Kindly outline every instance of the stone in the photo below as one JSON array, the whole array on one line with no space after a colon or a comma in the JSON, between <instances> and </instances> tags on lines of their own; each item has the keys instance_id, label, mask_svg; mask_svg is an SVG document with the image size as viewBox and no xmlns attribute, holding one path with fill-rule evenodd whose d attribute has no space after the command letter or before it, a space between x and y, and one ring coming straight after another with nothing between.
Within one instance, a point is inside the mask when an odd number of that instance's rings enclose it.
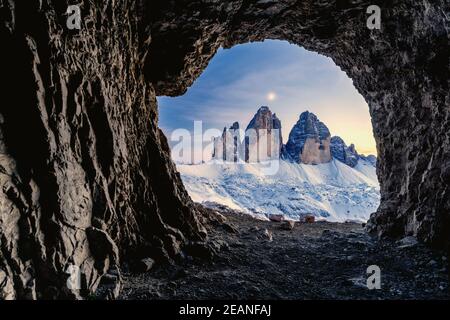
<instances>
[{"instance_id":1,"label":"stone","mask_svg":"<svg viewBox=\"0 0 450 320\"><path fill-rule=\"evenodd\" d=\"M262 234L263 238L267 239L270 242L274 241L273 240L273 232L268 230L269 229L264 229L263 231L262 229Z\"/></svg>"},{"instance_id":2,"label":"stone","mask_svg":"<svg viewBox=\"0 0 450 320\"><path fill-rule=\"evenodd\" d=\"M436 267L438 263L434 260L430 260L427 264L428 267Z\"/></svg>"},{"instance_id":3,"label":"stone","mask_svg":"<svg viewBox=\"0 0 450 320\"><path fill-rule=\"evenodd\" d=\"M109 274L105 274L102 278L102 283L103 283L107 285L114 284L118 281L118 277L115 275Z\"/></svg>"},{"instance_id":4,"label":"stone","mask_svg":"<svg viewBox=\"0 0 450 320\"><path fill-rule=\"evenodd\" d=\"M234 226L228 223L222 223L221 225L224 230L230 233L234 233L235 234L239 233L238 229Z\"/></svg>"},{"instance_id":5,"label":"stone","mask_svg":"<svg viewBox=\"0 0 450 320\"><path fill-rule=\"evenodd\" d=\"M418 243L417 238L412 236L408 236L401 239L402 240L397 241L398 247L402 249L405 248L415 247Z\"/></svg>"},{"instance_id":6,"label":"stone","mask_svg":"<svg viewBox=\"0 0 450 320\"><path fill-rule=\"evenodd\" d=\"M305 216L301 218L300 217L300 222L303 223L315 223L315 216L311 215L307 215Z\"/></svg>"},{"instance_id":7,"label":"stone","mask_svg":"<svg viewBox=\"0 0 450 320\"><path fill-rule=\"evenodd\" d=\"M207 242L199 241L193 241L184 248L186 253L190 256L200 259L204 260L208 260L215 256L217 252L214 248L214 244L212 245Z\"/></svg>"},{"instance_id":8,"label":"stone","mask_svg":"<svg viewBox=\"0 0 450 320\"><path fill-rule=\"evenodd\" d=\"M295 226L295 222L291 220L286 220L288 221L284 221L280 226L280 227L282 230L291 231L293 230Z\"/></svg>"},{"instance_id":9,"label":"stone","mask_svg":"<svg viewBox=\"0 0 450 320\"><path fill-rule=\"evenodd\" d=\"M215 218L216 218L219 223L225 223L228 219L222 214L217 211L214 211Z\"/></svg>"},{"instance_id":10,"label":"stone","mask_svg":"<svg viewBox=\"0 0 450 320\"><path fill-rule=\"evenodd\" d=\"M154 260L151 258L148 257L137 261L133 264L131 265L132 267L131 271L138 273L143 273L148 272L153 268L155 264L155 260Z\"/></svg>"},{"instance_id":11,"label":"stone","mask_svg":"<svg viewBox=\"0 0 450 320\"><path fill-rule=\"evenodd\" d=\"M284 220L284 216L281 214L269 214L268 218L269 218L270 221L275 222L282 222Z\"/></svg>"}]
</instances>

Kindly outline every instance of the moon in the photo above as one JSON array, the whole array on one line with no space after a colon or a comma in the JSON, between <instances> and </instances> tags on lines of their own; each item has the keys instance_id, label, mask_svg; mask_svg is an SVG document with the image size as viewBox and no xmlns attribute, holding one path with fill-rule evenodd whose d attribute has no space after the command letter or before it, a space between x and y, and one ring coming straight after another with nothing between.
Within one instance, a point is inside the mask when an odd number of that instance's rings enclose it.
<instances>
[{"instance_id":1,"label":"moon","mask_svg":"<svg viewBox=\"0 0 450 320\"><path fill-rule=\"evenodd\" d=\"M267 95L267 99L268 101L272 101L276 100L277 96L275 92L269 92Z\"/></svg>"}]
</instances>

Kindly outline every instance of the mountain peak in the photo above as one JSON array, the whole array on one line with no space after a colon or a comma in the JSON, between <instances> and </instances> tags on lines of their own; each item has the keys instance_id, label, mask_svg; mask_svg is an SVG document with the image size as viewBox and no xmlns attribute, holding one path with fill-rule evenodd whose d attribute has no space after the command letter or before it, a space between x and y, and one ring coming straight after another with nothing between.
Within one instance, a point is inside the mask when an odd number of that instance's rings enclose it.
<instances>
[{"instance_id":1,"label":"mountain peak","mask_svg":"<svg viewBox=\"0 0 450 320\"><path fill-rule=\"evenodd\" d=\"M231 125L230 130L239 130L240 127L239 122L234 122L232 126Z\"/></svg>"},{"instance_id":2,"label":"mountain peak","mask_svg":"<svg viewBox=\"0 0 450 320\"><path fill-rule=\"evenodd\" d=\"M268 106L261 106L256 113L252 119L247 127L247 130L252 129L260 130L261 129L271 130L272 129L279 129L281 128L281 123L274 113L273 115ZM280 124L279 128L276 126Z\"/></svg>"},{"instance_id":3,"label":"mountain peak","mask_svg":"<svg viewBox=\"0 0 450 320\"><path fill-rule=\"evenodd\" d=\"M331 155L329 147L329 144L331 136L330 132L326 125L319 120L316 115L306 110L305 112L301 113L298 121L293 128L289 136L289 139L285 149L286 157L297 163L315 164L331 162Z\"/></svg>"},{"instance_id":4,"label":"mountain peak","mask_svg":"<svg viewBox=\"0 0 450 320\"><path fill-rule=\"evenodd\" d=\"M349 166L353 168L358 164L359 156L357 152L354 144L347 146L343 139L337 136L333 136L331 139L331 150L333 157Z\"/></svg>"},{"instance_id":5,"label":"mountain peak","mask_svg":"<svg viewBox=\"0 0 450 320\"><path fill-rule=\"evenodd\" d=\"M233 156L233 160L242 159L248 162L256 160L258 163L260 159L259 155L255 156L250 150L259 150L255 147L255 143L268 140L263 135L273 135L275 129L279 130L277 142L281 158L298 163L311 164L318 164L331 162L333 157L351 167L355 167L360 159L362 159L374 165L376 164L376 156L366 157L358 154L354 144L347 146L344 140L337 136L332 137L328 128L315 114L307 110L301 113L298 121L291 130L287 144L283 144L281 120L272 112L268 106L261 106L257 111L248 125L246 129L246 135L249 130L254 130L258 133L258 138L253 140L246 136L245 142L241 142L238 132L240 128L240 124L236 122L229 128L225 127L222 136L216 139L212 158L225 159L227 153ZM267 157L273 156L272 152L273 146L270 146L267 151ZM227 131L237 139L226 139Z\"/></svg>"}]
</instances>

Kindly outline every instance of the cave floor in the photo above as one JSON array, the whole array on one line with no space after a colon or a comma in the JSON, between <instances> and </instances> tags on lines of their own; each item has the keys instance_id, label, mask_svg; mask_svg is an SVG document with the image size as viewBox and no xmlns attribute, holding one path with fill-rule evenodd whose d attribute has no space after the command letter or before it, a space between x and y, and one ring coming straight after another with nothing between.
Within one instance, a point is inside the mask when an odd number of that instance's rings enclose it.
<instances>
[{"instance_id":1,"label":"cave floor","mask_svg":"<svg viewBox=\"0 0 450 320\"><path fill-rule=\"evenodd\" d=\"M438 252L432 252L421 244L401 243L390 240L378 240L366 234L361 225L354 223L339 223L317 222L313 224L296 224L292 231L283 230L280 223L256 220L248 215L226 211L220 211L224 218L209 227L209 241L217 252L212 259L207 260L187 257L173 265L156 267L149 272L142 274L125 273L123 289L119 299L190 299L337 299L449 299L448 262L447 257ZM373 264L381 268L381 290L368 290L367 285L367 268Z\"/></svg>"}]
</instances>

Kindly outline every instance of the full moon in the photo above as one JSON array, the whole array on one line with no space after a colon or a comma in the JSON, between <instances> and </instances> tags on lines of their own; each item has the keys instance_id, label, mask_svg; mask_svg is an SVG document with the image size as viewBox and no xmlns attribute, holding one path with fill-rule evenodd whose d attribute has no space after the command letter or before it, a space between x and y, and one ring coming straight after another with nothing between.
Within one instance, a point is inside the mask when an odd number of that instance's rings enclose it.
<instances>
[{"instance_id":1,"label":"full moon","mask_svg":"<svg viewBox=\"0 0 450 320\"><path fill-rule=\"evenodd\" d=\"M269 92L267 95L267 100L270 101L274 101L277 97L276 93L274 92Z\"/></svg>"}]
</instances>

